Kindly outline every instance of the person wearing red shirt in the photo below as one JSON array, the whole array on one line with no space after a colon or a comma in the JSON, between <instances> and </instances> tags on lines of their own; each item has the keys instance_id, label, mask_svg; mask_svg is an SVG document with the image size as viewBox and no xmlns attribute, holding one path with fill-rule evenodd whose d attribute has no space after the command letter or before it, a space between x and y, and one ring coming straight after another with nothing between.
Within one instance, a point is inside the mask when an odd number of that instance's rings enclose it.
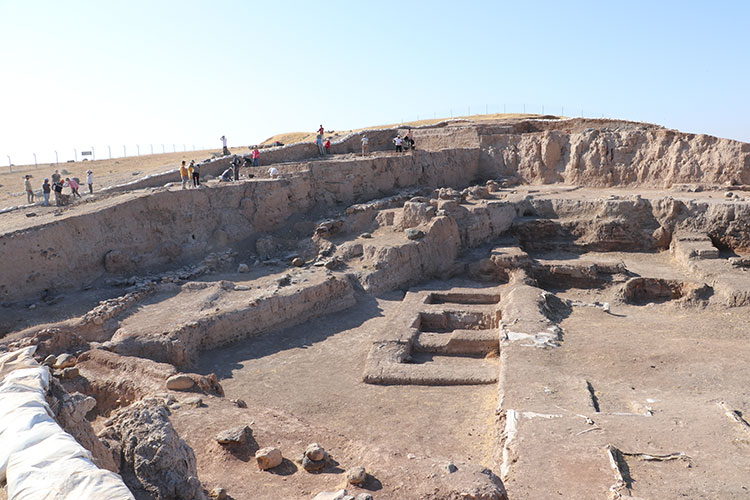
<instances>
[{"instance_id":1,"label":"person wearing red shirt","mask_svg":"<svg viewBox=\"0 0 750 500\"><path fill-rule=\"evenodd\" d=\"M330 139L327 139L325 143L325 149L326 155L330 154L330 148L331 146Z\"/></svg>"}]
</instances>

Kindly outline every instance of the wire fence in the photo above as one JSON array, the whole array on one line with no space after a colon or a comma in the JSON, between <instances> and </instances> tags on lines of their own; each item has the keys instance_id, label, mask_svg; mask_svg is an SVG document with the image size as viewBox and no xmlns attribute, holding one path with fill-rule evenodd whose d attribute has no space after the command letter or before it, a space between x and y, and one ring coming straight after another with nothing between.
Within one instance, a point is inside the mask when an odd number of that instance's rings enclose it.
<instances>
[{"instance_id":1,"label":"wire fence","mask_svg":"<svg viewBox=\"0 0 750 500\"><path fill-rule=\"evenodd\" d=\"M0 158L5 157L5 166L2 170L12 172L16 169L26 169L30 167L51 166L78 162L102 160L163 154L182 153L197 151L221 151L221 146L211 148L202 145L188 144L163 144L134 144L73 147L54 150L41 150L37 152L13 155L4 153Z\"/></svg>"}]
</instances>

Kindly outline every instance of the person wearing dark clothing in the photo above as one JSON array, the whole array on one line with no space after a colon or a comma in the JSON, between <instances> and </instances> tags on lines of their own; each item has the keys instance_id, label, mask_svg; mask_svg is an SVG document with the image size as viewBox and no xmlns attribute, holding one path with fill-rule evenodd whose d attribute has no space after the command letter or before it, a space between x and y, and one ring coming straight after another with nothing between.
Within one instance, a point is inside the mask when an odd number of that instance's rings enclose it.
<instances>
[{"instance_id":1,"label":"person wearing dark clothing","mask_svg":"<svg viewBox=\"0 0 750 500\"><path fill-rule=\"evenodd\" d=\"M62 196L63 184L59 179L58 181L53 183L53 188L55 195L55 202L57 206L61 206L62 204Z\"/></svg>"},{"instance_id":2,"label":"person wearing dark clothing","mask_svg":"<svg viewBox=\"0 0 750 500\"><path fill-rule=\"evenodd\" d=\"M239 158L235 155L231 163L234 174L234 179L235 181L239 181L239 169L241 162Z\"/></svg>"},{"instance_id":3,"label":"person wearing dark clothing","mask_svg":"<svg viewBox=\"0 0 750 500\"><path fill-rule=\"evenodd\" d=\"M191 160L191 164L193 167L193 171L192 178L194 187L196 187L200 186L200 182L199 167L197 164L195 164L193 160Z\"/></svg>"},{"instance_id":4,"label":"person wearing dark clothing","mask_svg":"<svg viewBox=\"0 0 750 500\"><path fill-rule=\"evenodd\" d=\"M43 194L44 200L44 206L49 206L49 199L51 191L51 186L48 178L45 178L42 187Z\"/></svg>"}]
</instances>

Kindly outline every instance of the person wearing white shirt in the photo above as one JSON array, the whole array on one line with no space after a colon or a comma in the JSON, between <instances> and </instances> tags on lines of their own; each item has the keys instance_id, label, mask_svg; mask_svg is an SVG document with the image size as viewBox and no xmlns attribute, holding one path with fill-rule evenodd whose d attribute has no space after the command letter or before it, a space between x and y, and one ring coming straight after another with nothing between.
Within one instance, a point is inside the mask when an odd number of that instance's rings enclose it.
<instances>
[{"instance_id":1,"label":"person wearing white shirt","mask_svg":"<svg viewBox=\"0 0 750 500\"><path fill-rule=\"evenodd\" d=\"M398 136L396 136L393 140L396 146L396 150L397 152L401 152L403 151L402 144L403 140Z\"/></svg>"},{"instance_id":2,"label":"person wearing white shirt","mask_svg":"<svg viewBox=\"0 0 750 500\"><path fill-rule=\"evenodd\" d=\"M89 190L90 194L93 194L93 183L94 181L93 174L92 170L88 170L87 173L87 183Z\"/></svg>"},{"instance_id":3,"label":"person wearing white shirt","mask_svg":"<svg viewBox=\"0 0 750 500\"><path fill-rule=\"evenodd\" d=\"M369 154L369 140L367 136L363 136L361 140L362 148L362 156L365 156Z\"/></svg>"}]
</instances>

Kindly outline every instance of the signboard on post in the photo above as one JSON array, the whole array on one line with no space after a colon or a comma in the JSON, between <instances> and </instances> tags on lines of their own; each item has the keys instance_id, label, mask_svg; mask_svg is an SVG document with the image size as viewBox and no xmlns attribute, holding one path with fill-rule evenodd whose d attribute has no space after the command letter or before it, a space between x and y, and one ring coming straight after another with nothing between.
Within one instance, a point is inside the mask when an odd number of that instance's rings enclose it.
<instances>
[{"instance_id":1,"label":"signboard on post","mask_svg":"<svg viewBox=\"0 0 750 500\"><path fill-rule=\"evenodd\" d=\"M83 156L90 156L94 153L91 151L82 151L81 154Z\"/></svg>"}]
</instances>

